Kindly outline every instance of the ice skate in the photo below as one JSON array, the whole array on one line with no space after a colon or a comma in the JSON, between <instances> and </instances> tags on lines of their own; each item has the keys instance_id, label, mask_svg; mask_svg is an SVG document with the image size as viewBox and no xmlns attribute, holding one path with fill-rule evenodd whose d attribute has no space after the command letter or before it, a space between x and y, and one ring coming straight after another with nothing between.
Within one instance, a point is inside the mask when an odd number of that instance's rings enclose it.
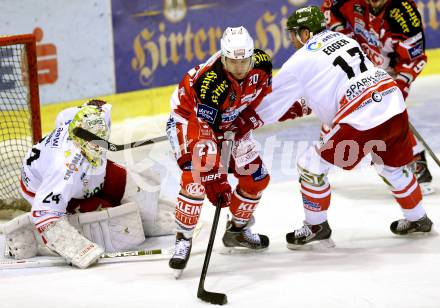
<instances>
[{"instance_id":1,"label":"ice skate","mask_svg":"<svg viewBox=\"0 0 440 308\"><path fill-rule=\"evenodd\" d=\"M301 228L294 231L286 234L287 248L294 250L303 248L307 244L314 242L313 245L317 248L321 248L323 249L335 247L334 241L330 238L332 231L327 221L317 225L312 225L305 222ZM309 247L309 245L306 246Z\"/></svg>"},{"instance_id":2,"label":"ice skate","mask_svg":"<svg viewBox=\"0 0 440 308\"><path fill-rule=\"evenodd\" d=\"M422 218L416 221L409 221L405 219L401 219L397 221L395 221L390 225L390 229L394 234L401 235L405 235L416 232L422 232L426 233L430 232L433 224L431 220L428 218L426 214L422 217Z\"/></svg>"},{"instance_id":3,"label":"ice skate","mask_svg":"<svg viewBox=\"0 0 440 308\"><path fill-rule=\"evenodd\" d=\"M253 217L242 227L237 227L232 223L232 219L227 221L226 230L223 236L222 241L224 246L223 253L231 253L235 251L260 251L266 249L269 245L269 238L265 235L260 234L256 233L252 233L250 227L254 224L255 220Z\"/></svg>"},{"instance_id":4,"label":"ice skate","mask_svg":"<svg viewBox=\"0 0 440 308\"><path fill-rule=\"evenodd\" d=\"M192 238L188 239L184 238L182 233L177 233L176 238L174 253L172 257L169 262L169 267L174 270L174 278L179 279L183 272L185 268L189 258L191 250L192 244Z\"/></svg>"}]
</instances>

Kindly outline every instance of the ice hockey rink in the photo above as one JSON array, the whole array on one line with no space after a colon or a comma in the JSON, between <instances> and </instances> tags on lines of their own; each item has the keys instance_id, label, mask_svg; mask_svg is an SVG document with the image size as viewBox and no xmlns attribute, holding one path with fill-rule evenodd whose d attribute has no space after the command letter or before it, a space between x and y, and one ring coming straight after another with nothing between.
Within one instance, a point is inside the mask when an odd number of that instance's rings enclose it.
<instances>
[{"instance_id":1,"label":"ice hockey rink","mask_svg":"<svg viewBox=\"0 0 440 308\"><path fill-rule=\"evenodd\" d=\"M423 199L429 217L434 221L434 232L428 235L397 237L388 230L392 221L401 218L401 212L385 185L368 163L358 170L348 172L334 169L329 177L333 189L332 202L329 212L329 220L336 249L292 251L286 248L285 234L302 225L303 211L295 167L296 156L318 137L320 123L312 117L262 129L255 136L262 144L263 159L271 171L272 180L256 213L256 224L252 230L269 235L271 242L269 249L262 253L222 254L221 240L228 210L223 209L205 286L206 290L227 293L229 307L323 307L327 308L340 307L394 307L405 308L440 307L440 238L436 230L440 224L440 168L429 158L430 169L433 174L436 193ZM181 278L177 281L168 267L168 258L96 265L86 270L81 270L67 266L0 270L0 307L74 307L207 307L211 305L197 299L196 294L214 210L213 206L206 204L203 210L201 232L194 241L192 256ZM412 122L436 153L440 155L440 138L436 135L440 130L440 76L420 78L415 82L409 100L409 111ZM152 147L121 154L113 158L139 168L158 168L162 177L162 194L170 196L177 191L178 173L168 143L163 142ZM120 142L149 137L145 131L163 134L164 123L142 118L115 125L113 139ZM174 243L170 236L147 241L145 247L170 247Z\"/></svg>"}]
</instances>

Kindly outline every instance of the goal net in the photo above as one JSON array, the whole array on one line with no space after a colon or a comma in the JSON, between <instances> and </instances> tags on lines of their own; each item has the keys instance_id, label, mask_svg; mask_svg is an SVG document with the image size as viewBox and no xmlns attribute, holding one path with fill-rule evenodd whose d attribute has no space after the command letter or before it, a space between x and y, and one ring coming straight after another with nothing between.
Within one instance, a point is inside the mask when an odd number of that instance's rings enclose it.
<instances>
[{"instance_id":1,"label":"goal net","mask_svg":"<svg viewBox=\"0 0 440 308\"><path fill-rule=\"evenodd\" d=\"M29 204L21 197L19 180L22 161L29 148L41 138L41 130L38 85L38 76L36 54L36 43L33 35L0 36L0 139L0 217L9 218L22 211L30 210Z\"/></svg>"}]
</instances>

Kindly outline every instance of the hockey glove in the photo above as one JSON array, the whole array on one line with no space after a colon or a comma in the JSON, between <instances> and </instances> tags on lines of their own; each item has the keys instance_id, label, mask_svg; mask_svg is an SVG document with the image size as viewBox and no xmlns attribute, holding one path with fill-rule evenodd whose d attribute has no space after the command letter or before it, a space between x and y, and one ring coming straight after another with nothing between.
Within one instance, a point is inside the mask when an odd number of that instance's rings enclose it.
<instances>
[{"instance_id":1,"label":"hockey glove","mask_svg":"<svg viewBox=\"0 0 440 308\"><path fill-rule=\"evenodd\" d=\"M192 157L191 153L185 153L179 158L177 160L178 165L182 171L187 171L191 170L192 164Z\"/></svg>"},{"instance_id":2,"label":"hockey glove","mask_svg":"<svg viewBox=\"0 0 440 308\"><path fill-rule=\"evenodd\" d=\"M225 207L229 206L231 199L232 191L230 186L227 180L227 174L223 174L218 171L217 172L201 173L201 180L204 187L206 195L209 201L215 206L220 199L221 201L221 207Z\"/></svg>"},{"instance_id":3,"label":"hockey glove","mask_svg":"<svg viewBox=\"0 0 440 308\"><path fill-rule=\"evenodd\" d=\"M261 127L264 123L253 108L248 107L242 111L234 121L232 126L232 130L235 134L235 138L236 140L240 139L250 131Z\"/></svg>"},{"instance_id":4,"label":"hockey glove","mask_svg":"<svg viewBox=\"0 0 440 308\"><path fill-rule=\"evenodd\" d=\"M305 115L309 115L312 111L305 103L305 99L296 100L293 104L287 111L279 120L280 122L285 121L289 119L293 119L301 117Z\"/></svg>"}]
</instances>

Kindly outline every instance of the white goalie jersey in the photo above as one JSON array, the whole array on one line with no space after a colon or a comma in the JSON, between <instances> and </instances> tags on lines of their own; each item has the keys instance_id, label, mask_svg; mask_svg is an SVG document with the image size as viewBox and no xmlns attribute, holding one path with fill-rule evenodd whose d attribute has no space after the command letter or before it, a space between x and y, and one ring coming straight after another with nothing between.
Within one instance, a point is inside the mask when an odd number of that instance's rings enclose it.
<instances>
[{"instance_id":1,"label":"white goalie jersey","mask_svg":"<svg viewBox=\"0 0 440 308\"><path fill-rule=\"evenodd\" d=\"M91 165L81 152L81 149L73 144L72 140L69 139L68 128L70 122L79 108L70 108L65 110L58 115L55 129L30 149L24 159L21 174L22 195L32 204L33 220L38 228L39 223L47 223L52 219L56 219L65 214L67 205L72 198L81 199L89 198L101 190L104 182L107 161L105 154L100 165L96 167ZM111 105L107 104L104 109L106 116L109 125Z\"/></svg>"},{"instance_id":2,"label":"white goalie jersey","mask_svg":"<svg viewBox=\"0 0 440 308\"><path fill-rule=\"evenodd\" d=\"M55 252L79 267L86 268L94 259L83 259L78 255L86 245L96 246L97 256L101 248L108 252L121 251L135 248L145 241L145 237L173 234L174 226L174 203L159 198L160 192L160 176L152 170L140 171L124 167L106 159L104 152L100 164L92 165L83 155L80 147L69 138L68 126L78 111L78 108L68 108L58 115L55 129L29 151L23 162L22 172L20 181L22 193L32 206L31 213L24 214L5 224L3 230L7 240L7 254L19 259L48 254ZM104 119L109 127L111 105L107 104L101 108L105 111ZM77 236L78 231L82 236Z\"/></svg>"}]
</instances>

